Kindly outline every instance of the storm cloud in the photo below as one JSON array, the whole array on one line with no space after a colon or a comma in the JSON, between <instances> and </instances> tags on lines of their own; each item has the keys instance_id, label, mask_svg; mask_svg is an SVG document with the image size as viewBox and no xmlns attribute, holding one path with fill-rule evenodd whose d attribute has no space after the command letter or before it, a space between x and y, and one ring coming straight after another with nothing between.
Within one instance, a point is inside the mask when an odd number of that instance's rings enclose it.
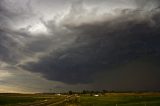
<instances>
[{"instance_id":1,"label":"storm cloud","mask_svg":"<svg viewBox=\"0 0 160 106\"><path fill-rule=\"evenodd\" d=\"M117 11L116 15L108 14L102 14L99 16L94 16L98 13L91 12L87 13L87 10L80 5L76 12L75 5L65 17L64 15L64 20L61 27L64 27L70 33L63 33L63 36L67 36L71 39L76 36L76 38L68 47L51 51L49 54L43 57L37 62L30 62L22 67L28 70L35 72L39 72L43 74L45 78L71 84L86 83L91 83L97 80L94 76L99 73L106 71L107 72L115 68L133 61L137 59L147 58L151 58L155 62L159 63L160 50L159 48L160 44L159 41L160 37L159 26L160 21L158 17L159 17L159 13L160 9L158 8L152 8L151 10L135 9L124 9ZM86 14L90 14L93 13L93 17L89 20ZM49 23L48 24L49 26L53 26ZM145 70L147 71L153 71L152 70ZM135 70L135 72L141 70Z\"/></svg>"},{"instance_id":2,"label":"storm cloud","mask_svg":"<svg viewBox=\"0 0 160 106\"><path fill-rule=\"evenodd\" d=\"M72 85L85 84L94 89L106 88L115 89L127 88L129 89L141 89L156 90L160 88L158 79L160 76L159 68L160 62L160 17L160 10L159 6L160 2L157 0L135 0L131 1L127 0L106 0L98 1L94 0L72 1L55 1L48 0L45 2L42 0L37 0L33 1L27 0L23 3L18 0L12 2L7 0L0 0L0 64L5 63L7 67L0 65L0 69L9 67L13 68L21 73L28 72L34 74L30 76L39 75L49 81L56 81L67 85L64 86ZM48 7L53 4L55 8Z\"/></svg>"}]
</instances>

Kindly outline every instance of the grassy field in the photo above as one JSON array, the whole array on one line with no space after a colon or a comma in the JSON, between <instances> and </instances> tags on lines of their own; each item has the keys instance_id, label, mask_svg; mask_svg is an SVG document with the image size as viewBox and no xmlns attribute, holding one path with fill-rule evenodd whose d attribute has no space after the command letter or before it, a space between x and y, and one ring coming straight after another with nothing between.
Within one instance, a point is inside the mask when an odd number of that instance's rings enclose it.
<instances>
[{"instance_id":1,"label":"grassy field","mask_svg":"<svg viewBox=\"0 0 160 106\"><path fill-rule=\"evenodd\" d=\"M81 106L160 106L160 94L156 93L157 94L151 93L145 93L141 94L131 93L109 93L111 94L107 94L104 96L95 97L91 96L81 96L79 99Z\"/></svg>"},{"instance_id":2,"label":"grassy field","mask_svg":"<svg viewBox=\"0 0 160 106\"><path fill-rule=\"evenodd\" d=\"M40 104L44 104L44 106L50 103L55 103L61 101L65 99L65 96L57 96L49 94L0 94L0 106L32 106L30 105L35 106L33 105L38 106Z\"/></svg>"},{"instance_id":3,"label":"grassy field","mask_svg":"<svg viewBox=\"0 0 160 106\"><path fill-rule=\"evenodd\" d=\"M12 104L23 103L34 102L35 101L42 100L42 98L36 98L33 96L29 95L15 94L0 94L0 105L5 105Z\"/></svg>"},{"instance_id":4,"label":"grassy field","mask_svg":"<svg viewBox=\"0 0 160 106\"><path fill-rule=\"evenodd\" d=\"M98 97L87 95L78 95L80 96L74 95L64 95L58 96L50 94L0 94L0 106L160 106L160 93L107 93L104 95L99 95Z\"/></svg>"}]
</instances>

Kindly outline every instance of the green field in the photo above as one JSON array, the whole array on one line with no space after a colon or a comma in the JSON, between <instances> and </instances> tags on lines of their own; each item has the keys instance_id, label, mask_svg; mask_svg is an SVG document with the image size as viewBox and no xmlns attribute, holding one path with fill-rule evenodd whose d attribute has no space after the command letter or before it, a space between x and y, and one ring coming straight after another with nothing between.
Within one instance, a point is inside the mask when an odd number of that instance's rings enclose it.
<instances>
[{"instance_id":1,"label":"green field","mask_svg":"<svg viewBox=\"0 0 160 106\"><path fill-rule=\"evenodd\" d=\"M0 106L41 106L38 104L44 104L42 105L46 106L51 103L55 103L61 101L65 99L65 96L57 96L49 94L0 94Z\"/></svg>"},{"instance_id":2,"label":"green field","mask_svg":"<svg viewBox=\"0 0 160 106\"><path fill-rule=\"evenodd\" d=\"M92 96L88 95L90 94L80 95L63 95L59 96L52 94L0 94L0 106L160 106L160 93L108 93L101 95L100 93L98 97Z\"/></svg>"},{"instance_id":3,"label":"green field","mask_svg":"<svg viewBox=\"0 0 160 106\"><path fill-rule=\"evenodd\" d=\"M80 102L81 106L160 106L160 95L156 94L138 94L130 93L132 94L128 93L124 94L125 93L111 93L113 94L108 94L107 96L107 94L104 96L95 97L91 96L81 96L80 98Z\"/></svg>"}]
</instances>

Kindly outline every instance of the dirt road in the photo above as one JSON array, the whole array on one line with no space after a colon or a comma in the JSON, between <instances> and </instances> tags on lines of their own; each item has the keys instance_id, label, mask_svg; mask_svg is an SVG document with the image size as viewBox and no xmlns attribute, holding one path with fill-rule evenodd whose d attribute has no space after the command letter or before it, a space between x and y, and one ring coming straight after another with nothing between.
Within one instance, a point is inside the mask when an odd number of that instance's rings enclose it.
<instances>
[{"instance_id":1,"label":"dirt road","mask_svg":"<svg viewBox=\"0 0 160 106\"><path fill-rule=\"evenodd\" d=\"M33 102L35 103L22 104L16 105L19 106L70 106L70 105L75 103L76 102L78 97L74 96L66 96L62 99L56 101L56 103L54 98L49 98L44 100ZM73 106L75 106L74 104Z\"/></svg>"}]
</instances>

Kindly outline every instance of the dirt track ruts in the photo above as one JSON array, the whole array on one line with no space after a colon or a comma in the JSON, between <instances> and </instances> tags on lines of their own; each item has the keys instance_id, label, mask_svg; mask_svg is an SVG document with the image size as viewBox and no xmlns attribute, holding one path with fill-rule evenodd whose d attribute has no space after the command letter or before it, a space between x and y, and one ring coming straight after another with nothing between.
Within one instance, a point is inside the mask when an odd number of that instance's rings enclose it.
<instances>
[{"instance_id":1,"label":"dirt track ruts","mask_svg":"<svg viewBox=\"0 0 160 106\"><path fill-rule=\"evenodd\" d=\"M74 96L67 96L63 99L55 102L54 99L55 98L51 98L40 101L37 101L33 103L23 104L17 105L20 106L56 106L61 104L66 103L70 101L71 101L77 97Z\"/></svg>"}]
</instances>

